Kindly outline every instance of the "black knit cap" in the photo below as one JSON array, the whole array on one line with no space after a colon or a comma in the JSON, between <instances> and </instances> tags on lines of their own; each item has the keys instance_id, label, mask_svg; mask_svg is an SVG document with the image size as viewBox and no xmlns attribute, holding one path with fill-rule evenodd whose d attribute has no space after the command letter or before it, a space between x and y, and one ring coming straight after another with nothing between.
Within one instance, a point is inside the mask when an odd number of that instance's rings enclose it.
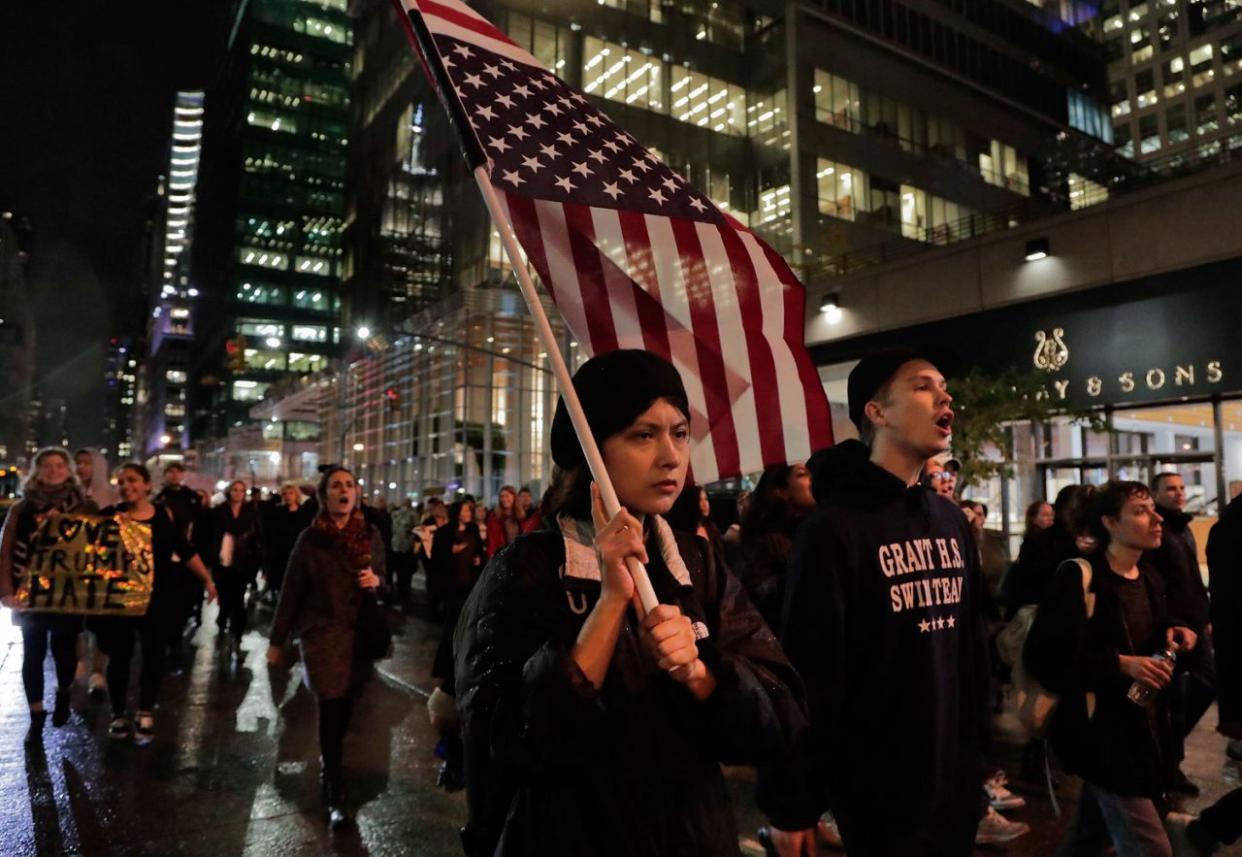
<instances>
[{"instance_id":1,"label":"black knit cap","mask_svg":"<svg viewBox=\"0 0 1242 857\"><path fill-rule=\"evenodd\" d=\"M670 399L688 417L687 393L679 373L672 364L660 357L642 350L615 350L592 358L584 363L573 376L573 381L596 443L602 446L605 440L628 426L658 399ZM559 396L551 430L551 449L553 461L562 469L572 469L586 462L563 399Z\"/></svg>"},{"instance_id":2,"label":"black knit cap","mask_svg":"<svg viewBox=\"0 0 1242 857\"><path fill-rule=\"evenodd\" d=\"M901 366L913 360L925 360L933 365L947 377L954 375L958 361L953 351L937 346L929 345L917 347L891 349L864 357L849 374L847 384L848 413L851 421L861 431L865 417L864 412L866 404L873 399L876 393L891 380Z\"/></svg>"}]
</instances>

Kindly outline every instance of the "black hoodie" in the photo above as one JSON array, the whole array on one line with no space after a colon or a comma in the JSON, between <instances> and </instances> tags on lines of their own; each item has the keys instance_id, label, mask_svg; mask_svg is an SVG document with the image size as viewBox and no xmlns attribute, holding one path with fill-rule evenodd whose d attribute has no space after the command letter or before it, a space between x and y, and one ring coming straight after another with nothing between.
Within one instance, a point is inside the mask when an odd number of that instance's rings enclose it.
<instances>
[{"instance_id":1,"label":"black hoodie","mask_svg":"<svg viewBox=\"0 0 1242 857\"><path fill-rule=\"evenodd\" d=\"M798 529L785 596L782 641L789 658L805 680L812 719L804 756L810 769L791 777L778 774L762 788L761 801L778 828L806 829L828 805L859 823L901 840L931 828L937 816L961 819L978 808L983 778L983 756L988 725L988 666L980 609L980 569L971 529L957 505L922 486L910 486L869 461L867 448L853 440L816 455L809 464L818 507Z\"/></svg>"}]
</instances>

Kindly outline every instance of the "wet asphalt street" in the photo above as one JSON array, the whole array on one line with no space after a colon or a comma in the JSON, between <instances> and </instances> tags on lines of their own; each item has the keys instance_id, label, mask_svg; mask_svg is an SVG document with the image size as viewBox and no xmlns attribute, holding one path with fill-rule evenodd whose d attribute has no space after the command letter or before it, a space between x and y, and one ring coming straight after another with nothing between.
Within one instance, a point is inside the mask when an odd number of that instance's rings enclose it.
<instances>
[{"instance_id":1,"label":"wet asphalt street","mask_svg":"<svg viewBox=\"0 0 1242 857\"><path fill-rule=\"evenodd\" d=\"M302 685L300 667L276 671L265 665L267 613L257 613L238 660L215 646L214 608L208 608L204 627L194 636L184 672L167 678L157 713L157 739L148 747L108 739L109 710L106 701L91 700L80 683L74 687L74 715L62 730L47 726L42 742L25 742L28 720L20 676L21 638L6 616L0 617L0 855L134 855L204 857L311 855L460 855L457 832L464 816L463 794L448 794L436 787L435 739L424 706L432 684L428 673L438 634L436 626L417 618L400 619L394 658L383 662L358 704L345 749L351 802L358 808L356 831L330 837L320 815L314 699ZM1006 846L980 849L979 855L1051 855L1065 820L1057 821L1041 784L1017 779L1017 749L997 746L997 763L1009 770L1014 790L1027 795L1028 806L1009 815L1032 825L1032 833ZM1214 709L1192 738L1185 769L1205 792L1187 806L1192 810L1218 797L1240 778L1238 765L1226 762L1223 739L1212 731ZM753 833L762 820L752 803L749 771L730 770L744 854L762 855ZM893 800L900 801L903 787L901 771L893 771ZM1068 803L1075 784L1065 777L1060 795ZM55 681L48 661L48 705ZM1242 845L1218 854L1242 855Z\"/></svg>"}]
</instances>

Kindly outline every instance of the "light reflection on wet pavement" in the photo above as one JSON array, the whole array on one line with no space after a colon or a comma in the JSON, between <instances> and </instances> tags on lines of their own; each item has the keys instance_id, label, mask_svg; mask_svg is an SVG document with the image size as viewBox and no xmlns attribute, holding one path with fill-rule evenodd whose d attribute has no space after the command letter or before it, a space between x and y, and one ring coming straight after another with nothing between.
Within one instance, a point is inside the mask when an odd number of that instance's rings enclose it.
<instances>
[{"instance_id":1,"label":"light reflection on wet pavement","mask_svg":"<svg viewBox=\"0 0 1242 857\"><path fill-rule=\"evenodd\" d=\"M224 857L296 857L322 854L447 856L461 854L457 831L464 818L464 798L436 788L435 736L428 723L425 702L438 627L415 617L400 622L394 657L383 662L358 702L345 751L351 802L357 809L357 829L345 835L328 835L320 810L314 698L301 682L301 667L271 671L265 662L267 613L252 612L255 627L244 638L240 660L217 648L213 607L187 650L187 671L167 677L157 712L157 738L148 748L108 738L109 709L106 701L90 699L80 683L73 688L74 714L66 728L47 726L41 744L24 742L29 721L20 680L21 638L7 615L0 616L0 855L70 855ZM1006 846L978 849L977 854L1051 855L1066 820L1056 820L1041 784L1017 779L1017 748L997 745L997 756L1029 805L1008 815L1031 824L1032 833ZM1214 733L1214 708L1190 739L1185 769L1205 791L1188 808L1205 806L1239 781L1238 766L1224 760L1224 740ZM753 776L745 769L728 770L744 855L762 855L753 832L764 822L752 801ZM1073 778L1063 777L1062 805L1072 806ZM55 678L47 662L47 700L50 705ZM903 779L894 771L894 801L901 798ZM1239 857L1242 846L1216 852Z\"/></svg>"}]
</instances>

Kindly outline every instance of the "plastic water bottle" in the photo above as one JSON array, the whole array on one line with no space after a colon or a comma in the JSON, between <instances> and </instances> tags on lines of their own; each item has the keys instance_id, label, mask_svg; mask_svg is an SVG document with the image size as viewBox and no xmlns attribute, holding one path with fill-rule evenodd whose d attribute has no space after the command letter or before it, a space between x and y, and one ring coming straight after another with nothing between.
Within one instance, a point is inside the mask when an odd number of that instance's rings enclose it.
<instances>
[{"instance_id":1,"label":"plastic water bottle","mask_svg":"<svg viewBox=\"0 0 1242 857\"><path fill-rule=\"evenodd\" d=\"M1157 692L1154 688L1136 679L1128 690L1127 696L1129 700L1138 705L1148 707L1152 704ZM1176 664L1177 657L1175 649L1169 648L1154 654L1153 659L1159 661L1168 661L1172 667Z\"/></svg>"}]
</instances>

